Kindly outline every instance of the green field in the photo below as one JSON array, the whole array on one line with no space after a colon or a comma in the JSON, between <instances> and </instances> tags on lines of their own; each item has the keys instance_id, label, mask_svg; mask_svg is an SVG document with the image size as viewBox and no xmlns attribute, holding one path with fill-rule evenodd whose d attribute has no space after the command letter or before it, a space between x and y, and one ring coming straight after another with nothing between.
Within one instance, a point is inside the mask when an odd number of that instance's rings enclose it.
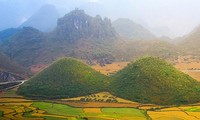
<instances>
[{"instance_id":1,"label":"green field","mask_svg":"<svg viewBox=\"0 0 200 120\"><path fill-rule=\"evenodd\" d=\"M192 107L187 109L184 111L191 112L200 112L200 108L194 107Z\"/></svg>"},{"instance_id":2,"label":"green field","mask_svg":"<svg viewBox=\"0 0 200 120\"><path fill-rule=\"evenodd\" d=\"M57 104L42 102L35 102L31 105L34 107L38 108L38 109L46 111L45 115L46 114L48 114L58 116L73 117L69 119L75 119L73 118L80 120L101 120L118 119L125 119L126 117L134 119L135 118L140 118L145 120L146 119L145 112L141 110L132 108L97 108L100 109L101 113L95 113L89 112L85 113L83 110L83 108L74 108L67 105ZM55 118L49 117L44 117L46 118L52 120Z\"/></svg>"},{"instance_id":3,"label":"green field","mask_svg":"<svg viewBox=\"0 0 200 120\"><path fill-rule=\"evenodd\" d=\"M58 104L49 103L43 102L35 102L31 105L38 108L41 110L44 110L45 111L49 114L59 115L70 116L74 116L83 115L83 110L80 108L73 108L66 105Z\"/></svg>"},{"instance_id":4,"label":"green field","mask_svg":"<svg viewBox=\"0 0 200 120\"><path fill-rule=\"evenodd\" d=\"M3 112L1 110L0 112L0 117L4 116L3 115Z\"/></svg>"}]
</instances>

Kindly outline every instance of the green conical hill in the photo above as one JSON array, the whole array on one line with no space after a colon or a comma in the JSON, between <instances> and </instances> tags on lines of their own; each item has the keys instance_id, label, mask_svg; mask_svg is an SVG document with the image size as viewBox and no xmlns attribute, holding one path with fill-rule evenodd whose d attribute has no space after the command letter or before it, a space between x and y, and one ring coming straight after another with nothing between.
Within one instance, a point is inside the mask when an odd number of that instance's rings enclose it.
<instances>
[{"instance_id":1,"label":"green conical hill","mask_svg":"<svg viewBox=\"0 0 200 120\"><path fill-rule=\"evenodd\" d=\"M195 80L189 76L180 71L175 68L170 64L159 58L150 57L146 57L141 59L140 59L135 62L130 64L125 68L117 73L112 77L111 88L112 93L118 96L126 99L143 103L149 103L169 105L172 104L186 104L190 103L199 102L200 100L200 83Z\"/></svg>"},{"instance_id":2,"label":"green conical hill","mask_svg":"<svg viewBox=\"0 0 200 120\"><path fill-rule=\"evenodd\" d=\"M87 95L105 90L106 86L105 85L107 82L108 78L100 73L94 70L88 66L83 63L72 58L64 58L54 63L49 67L47 68L37 75L33 77L19 88L18 91L19 94L28 97L34 97L39 98L37 97L46 98L62 98L75 97L80 96Z\"/></svg>"}]
</instances>

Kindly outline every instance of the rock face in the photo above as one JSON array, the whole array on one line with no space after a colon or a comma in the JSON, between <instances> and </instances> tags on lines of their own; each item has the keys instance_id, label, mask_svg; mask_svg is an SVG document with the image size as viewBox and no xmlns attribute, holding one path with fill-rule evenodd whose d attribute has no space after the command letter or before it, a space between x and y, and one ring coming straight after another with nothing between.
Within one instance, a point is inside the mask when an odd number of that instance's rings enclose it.
<instances>
[{"instance_id":1,"label":"rock face","mask_svg":"<svg viewBox=\"0 0 200 120\"><path fill-rule=\"evenodd\" d=\"M92 37L102 39L109 38L115 36L115 31L112 27L111 20L107 18L102 19L98 14L96 17L92 17L86 14L85 13L83 10L79 10L77 9L67 14L62 18L59 19L57 23L57 27L56 31L59 36L61 36L66 39L71 41L72 42L81 38L88 38Z\"/></svg>"},{"instance_id":2,"label":"rock face","mask_svg":"<svg viewBox=\"0 0 200 120\"><path fill-rule=\"evenodd\" d=\"M2 71L0 71L0 82L6 82L19 80L23 80L24 79L16 75L14 75L10 73Z\"/></svg>"}]
</instances>

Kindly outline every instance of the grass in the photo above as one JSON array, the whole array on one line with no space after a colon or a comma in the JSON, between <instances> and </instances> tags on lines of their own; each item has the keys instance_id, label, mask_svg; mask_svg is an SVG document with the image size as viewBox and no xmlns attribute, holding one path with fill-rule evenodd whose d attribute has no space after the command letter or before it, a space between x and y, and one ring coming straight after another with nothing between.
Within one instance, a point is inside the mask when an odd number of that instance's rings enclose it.
<instances>
[{"instance_id":1,"label":"grass","mask_svg":"<svg viewBox=\"0 0 200 120\"><path fill-rule=\"evenodd\" d=\"M43 117L47 120L66 120L66 118L62 118L52 117L47 116L49 117ZM68 119L67 118L67 120L68 120Z\"/></svg>"},{"instance_id":2,"label":"grass","mask_svg":"<svg viewBox=\"0 0 200 120\"><path fill-rule=\"evenodd\" d=\"M56 104L41 102L35 102L31 105L33 106L38 108L38 109L46 111L45 115L46 114L49 114L57 116L60 115L60 116L64 116L69 117L67 116L73 117L69 119L73 119L74 116L74 119L77 120L83 120L86 118L89 120L99 120L114 119L120 119L126 117L134 118L137 117L143 119L145 119L145 116L143 111L138 109L128 108L98 108L101 109L102 113L95 113L91 112L84 113L83 109L81 108L75 108L65 105L60 104ZM55 119L51 117L47 119Z\"/></svg>"},{"instance_id":3,"label":"grass","mask_svg":"<svg viewBox=\"0 0 200 120\"><path fill-rule=\"evenodd\" d=\"M191 112L200 112L200 108L194 107L192 107L187 109L184 111Z\"/></svg>"},{"instance_id":4,"label":"grass","mask_svg":"<svg viewBox=\"0 0 200 120\"><path fill-rule=\"evenodd\" d=\"M67 116L78 116L83 114L83 110L80 108L73 108L66 105L59 104L55 104L43 102L35 102L31 105L45 111L49 114L61 115L65 116L69 115Z\"/></svg>"},{"instance_id":5,"label":"grass","mask_svg":"<svg viewBox=\"0 0 200 120\"><path fill-rule=\"evenodd\" d=\"M4 112L0 111L0 117L3 117L3 113Z\"/></svg>"},{"instance_id":6,"label":"grass","mask_svg":"<svg viewBox=\"0 0 200 120\"><path fill-rule=\"evenodd\" d=\"M101 109L102 113L107 114L111 116L114 116L127 117L125 116L134 117L132 116L136 117L134 116L141 117L145 118L144 111L138 109L130 108L103 108Z\"/></svg>"},{"instance_id":7,"label":"grass","mask_svg":"<svg viewBox=\"0 0 200 120\"><path fill-rule=\"evenodd\" d=\"M103 108L100 110L104 113L112 113L119 114L130 115L134 115L143 116L144 114L144 112L140 110L132 108Z\"/></svg>"}]
</instances>

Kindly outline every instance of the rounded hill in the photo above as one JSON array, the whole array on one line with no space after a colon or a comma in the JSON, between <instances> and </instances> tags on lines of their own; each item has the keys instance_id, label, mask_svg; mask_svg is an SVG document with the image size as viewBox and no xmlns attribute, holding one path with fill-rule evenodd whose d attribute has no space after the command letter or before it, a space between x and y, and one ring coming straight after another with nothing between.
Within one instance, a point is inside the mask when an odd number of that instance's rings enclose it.
<instances>
[{"instance_id":1,"label":"rounded hill","mask_svg":"<svg viewBox=\"0 0 200 120\"><path fill-rule=\"evenodd\" d=\"M174 104L186 104L190 103L199 102L200 100L200 83L195 80L188 75L187 75L173 67L172 65L159 58L151 57L147 57L140 59L135 62L130 64L125 68L117 73L113 76L112 77L111 88L112 93L118 96L126 99L143 103L149 103L169 105Z\"/></svg>"},{"instance_id":2,"label":"rounded hill","mask_svg":"<svg viewBox=\"0 0 200 120\"><path fill-rule=\"evenodd\" d=\"M27 97L42 98L48 98L52 99L57 98L63 98L68 97L66 98L81 96L90 94L98 92L104 91L106 87L105 85L107 82L108 78L102 74L94 70L85 64L75 59L71 58L64 58L54 63L50 66L37 75L36 75L19 87L18 92L19 94Z\"/></svg>"}]
</instances>

